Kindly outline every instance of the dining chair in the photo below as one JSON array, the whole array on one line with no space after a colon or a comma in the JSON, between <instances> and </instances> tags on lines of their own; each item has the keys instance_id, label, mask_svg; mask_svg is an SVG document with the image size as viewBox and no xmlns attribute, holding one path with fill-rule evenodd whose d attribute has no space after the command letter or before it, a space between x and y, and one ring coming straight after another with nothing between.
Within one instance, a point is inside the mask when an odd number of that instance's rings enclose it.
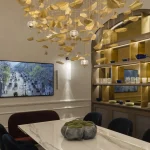
<instances>
[{"instance_id":1,"label":"dining chair","mask_svg":"<svg viewBox=\"0 0 150 150\"><path fill-rule=\"evenodd\" d=\"M42 111L38 111L24 112L16 113L11 115L8 121L8 126L9 134L14 138L16 139L14 140L25 141L32 141L34 140L27 135L22 132L18 127L18 125L33 123L43 122L47 121L58 120L60 119L58 114L55 111L51 110L44 110Z\"/></svg>"},{"instance_id":2,"label":"dining chair","mask_svg":"<svg viewBox=\"0 0 150 150\"><path fill-rule=\"evenodd\" d=\"M87 121L91 121L95 123L97 126L101 126L102 122L102 114L98 112L91 112L89 113L85 116L83 120Z\"/></svg>"},{"instance_id":3,"label":"dining chair","mask_svg":"<svg viewBox=\"0 0 150 150\"><path fill-rule=\"evenodd\" d=\"M20 144L14 140L14 138L8 134L4 134L2 137L2 141L4 145L4 150L38 150L38 148L31 143L26 143L28 142L21 144L23 143Z\"/></svg>"},{"instance_id":4,"label":"dining chair","mask_svg":"<svg viewBox=\"0 0 150 150\"><path fill-rule=\"evenodd\" d=\"M150 143L150 129L148 129L144 134L142 140Z\"/></svg>"},{"instance_id":5,"label":"dining chair","mask_svg":"<svg viewBox=\"0 0 150 150\"><path fill-rule=\"evenodd\" d=\"M2 138L4 134L8 134L8 133L5 128L1 123L0 126L0 150L4 150L4 145L2 141Z\"/></svg>"},{"instance_id":6,"label":"dining chair","mask_svg":"<svg viewBox=\"0 0 150 150\"><path fill-rule=\"evenodd\" d=\"M132 121L128 120L130 119L122 118L117 118L113 120L109 123L108 128L109 129L123 134L131 136L133 131L133 125Z\"/></svg>"}]
</instances>

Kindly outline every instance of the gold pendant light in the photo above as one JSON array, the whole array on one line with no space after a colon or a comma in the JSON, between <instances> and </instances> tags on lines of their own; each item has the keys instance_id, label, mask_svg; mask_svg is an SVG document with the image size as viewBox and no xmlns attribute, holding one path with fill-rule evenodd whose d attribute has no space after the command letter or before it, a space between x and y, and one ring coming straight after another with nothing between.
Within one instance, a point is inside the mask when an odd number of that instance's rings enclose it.
<instances>
[{"instance_id":1,"label":"gold pendant light","mask_svg":"<svg viewBox=\"0 0 150 150\"><path fill-rule=\"evenodd\" d=\"M111 19L116 19L118 16L118 8L123 8L127 1L130 3L130 0L62 0L55 2L51 0L17 0L23 7L24 12L25 12L24 16L29 18L27 25L30 29L36 29L37 33L46 36L39 39L34 40L40 42L54 42L58 44L61 52L64 51L64 58L68 53L72 53L74 48L73 43L77 44L80 42L87 43L97 39L97 37L95 33L99 28L103 28L103 23L102 25L103 20L109 17ZM127 32L126 28L122 28L114 31L108 30L103 35L102 40L98 41L97 42L94 47L95 50L98 50L102 48L104 44L108 43L107 36L112 32ZM130 4L128 10L124 11L124 15L127 15L138 9L142 7L142 3L141 0L136 0ZM139 20L133 16L128 19L134 21ZM88 61L82 60L83 64L88 64ZM33 41L34 38L28 38L27 41ZM46 45L44 45L43 48L50 48ZM58 61L57 63L63 64Z\"/></svg>"}]
</instances>

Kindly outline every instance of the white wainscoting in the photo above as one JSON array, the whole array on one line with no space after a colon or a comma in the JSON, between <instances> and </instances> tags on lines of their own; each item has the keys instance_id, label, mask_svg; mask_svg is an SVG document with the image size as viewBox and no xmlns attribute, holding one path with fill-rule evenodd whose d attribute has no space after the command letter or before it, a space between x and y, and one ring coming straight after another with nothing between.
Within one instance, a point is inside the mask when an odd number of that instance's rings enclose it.
<instances>
[{"instance_id":1,"label":"white wainscoting","mask_svg":"<svg viewBox=\"0 0 150 150\"><path fill-rule=\"evenodd\" d=\"M79 117L84 117L89 111L90 113L91 107L91 101L89 100L80 99L76 100L61 100L51 101L33 102L16 103L6 104L1 104L0 107L0 123L4 125L7 129L8 127L8 120L11 115L15 113L21 112L25 112L41 110L53 110L57 112L59 114L60 118L64 118Z\"/></svg>"}]
</instances>

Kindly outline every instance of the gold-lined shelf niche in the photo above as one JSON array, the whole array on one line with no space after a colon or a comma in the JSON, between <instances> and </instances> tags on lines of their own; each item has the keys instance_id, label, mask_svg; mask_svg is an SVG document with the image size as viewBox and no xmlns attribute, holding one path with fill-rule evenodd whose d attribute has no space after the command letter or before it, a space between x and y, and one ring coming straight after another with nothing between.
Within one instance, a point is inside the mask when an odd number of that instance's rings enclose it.
<instances>
[{"instance_id":1,"label":"gold-lined shelf niche","mask_svg":"<svg viewBox=\"0 0 150 150\"><path fill-rule=\"evenodd\" d=\"M101 98L102 102L109 102L109 100L124 100L122 101L130 100L133 102L141 101L141 107L147 107L150 100L150 58L148 57L144 59L137 59L136 56L138 54L145 54L150 56L150 14L146 14L141 12L135 12L143 15L141 17L138 22L133 22L127 23L124 27L128 28L126 33L119 33L114 37L118 40L107 40L111 42L106 43L101 49L96 51L93 49L92 51L95 51L92 55L93 72L92 75L92 100L96 102L96 98ZM138 78L140 79L139 83L125 83L124 71L125 69L130 70L138 70ZM115 86L137 86L138 88L137 92L117 93L114 90ZM100 83L99 81L104 78L111 80L111 83ZM117 83L117 80L121 80L121 83ZM98 32L98 34L102 34L104 32ZM105 26L108 26L107 22ZM124 58L127 61L123 61ZM118 22L120 21L116 20L118 24ZM102 30L104 29L99 29Z\"/></svg>"}]
</instances>

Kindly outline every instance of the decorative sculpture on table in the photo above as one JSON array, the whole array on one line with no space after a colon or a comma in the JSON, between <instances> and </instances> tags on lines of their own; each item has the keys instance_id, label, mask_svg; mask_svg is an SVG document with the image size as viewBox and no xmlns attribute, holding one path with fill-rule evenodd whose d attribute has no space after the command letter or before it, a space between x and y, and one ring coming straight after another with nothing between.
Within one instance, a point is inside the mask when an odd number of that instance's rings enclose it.
<instances>
[{"instance_id":1,"label":"decorative sculpture on table","mask_svg":"<svg viewBox=\"0 0 150 150\"><path fill-rule=\"evenodd\" d=\"M97 131L97 127L96 126L93 122L89 121L78 120L74 120L66 123L64 123L66 124L62 127L61 132L64 137L68 140L80 140L85 139L83 140L93 139L96 135Z\"/></svg>"}]
</instances>

